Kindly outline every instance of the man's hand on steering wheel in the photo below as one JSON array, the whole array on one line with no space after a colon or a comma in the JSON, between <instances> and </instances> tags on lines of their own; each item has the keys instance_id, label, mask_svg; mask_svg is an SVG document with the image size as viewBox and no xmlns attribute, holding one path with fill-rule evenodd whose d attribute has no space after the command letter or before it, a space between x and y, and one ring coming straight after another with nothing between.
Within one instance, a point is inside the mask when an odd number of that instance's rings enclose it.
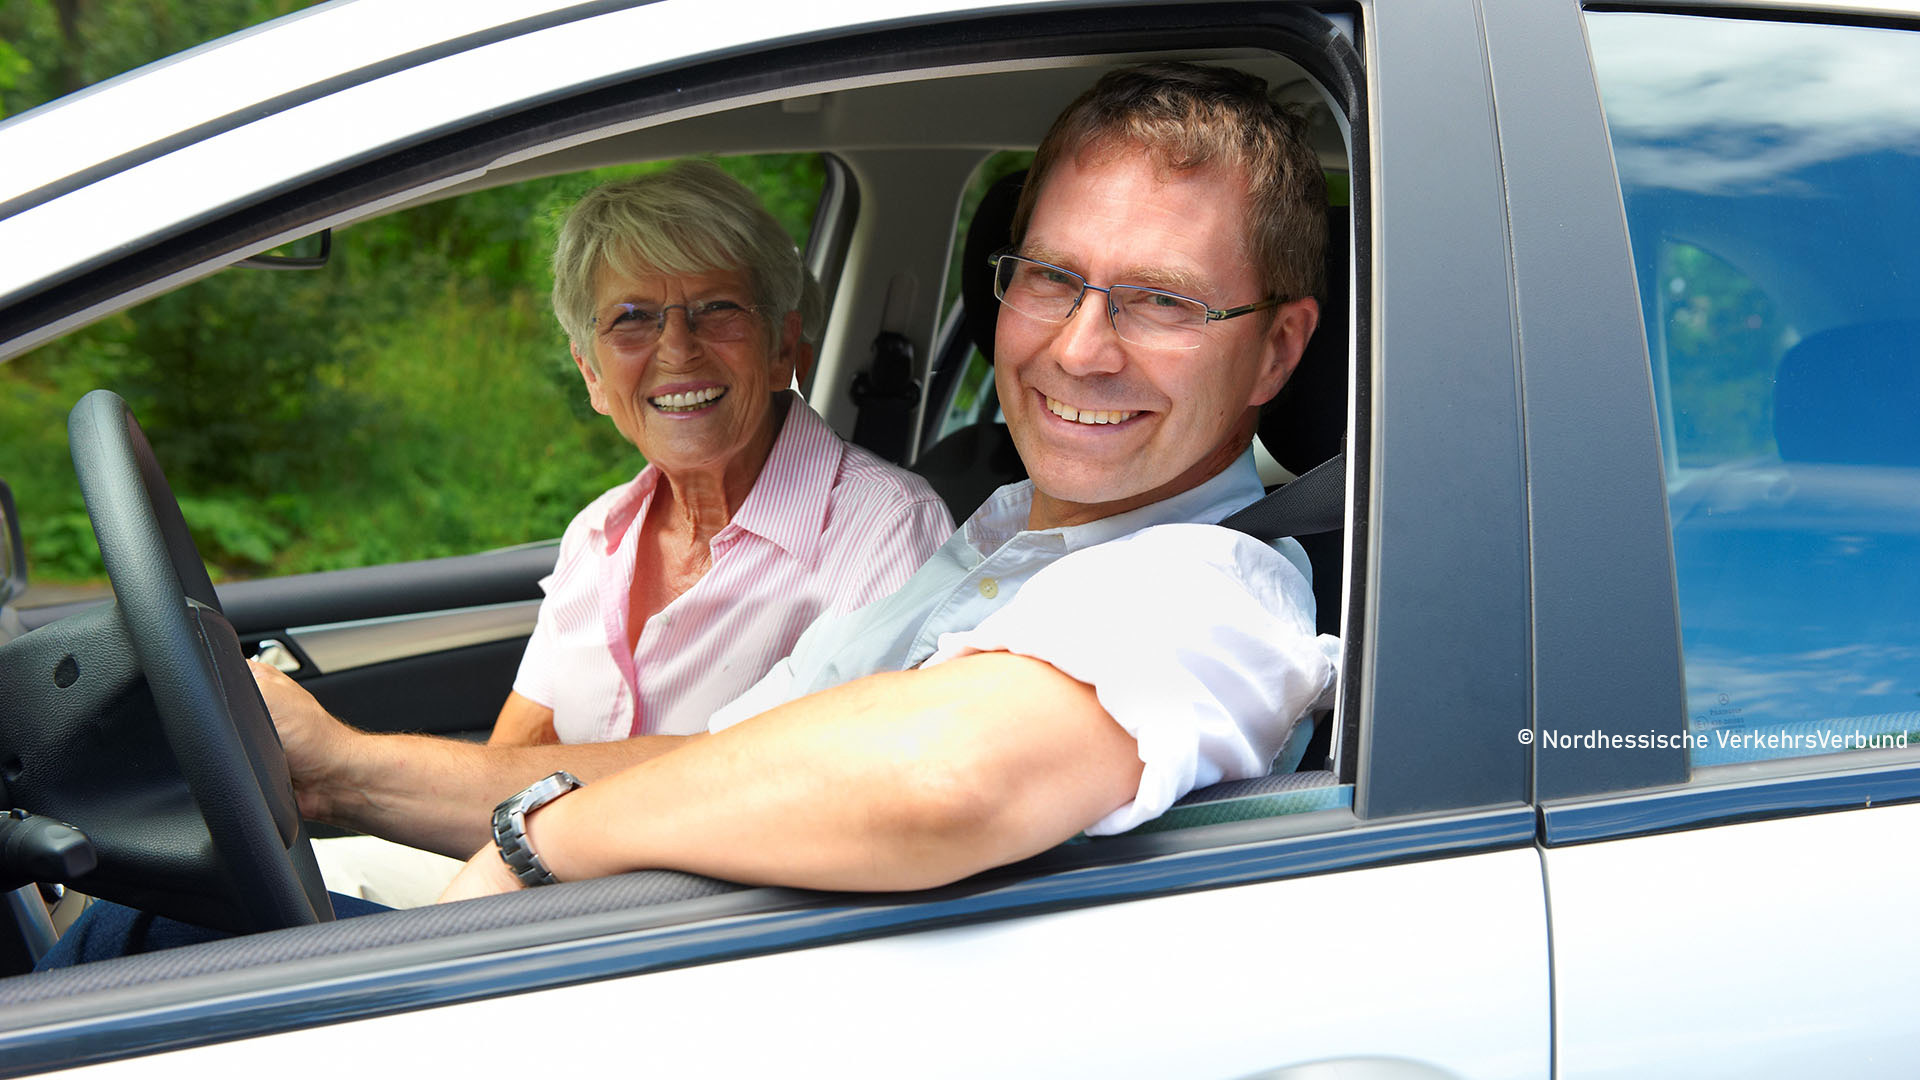
<instances>
[{"instance_id":1,"label":"man's hand on steering wheel","mask_svg":"<svg viewBox=\"0 0 1920 1080\"><path fill-rule=\"evenodd\" d=\"M248 661L255 682L277 729L302 817L309 820L332 821L336 815L329 779L359 733L334 717L301 685L278 669L256 660Z\"/></svg>"}]
</instances>

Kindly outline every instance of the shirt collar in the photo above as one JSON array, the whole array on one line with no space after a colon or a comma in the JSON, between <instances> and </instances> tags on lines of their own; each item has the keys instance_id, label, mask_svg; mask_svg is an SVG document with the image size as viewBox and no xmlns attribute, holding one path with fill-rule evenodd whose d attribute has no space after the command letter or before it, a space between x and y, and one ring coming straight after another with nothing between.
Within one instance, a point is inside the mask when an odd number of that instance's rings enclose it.
<instances>
[{"instance_id":1,"label":"shirt collar","mask_svg":"<svg viewBox=\"0 0 1920 1080\"><path fill-rule=\"evenodd\" d=\"M787 390L788 405L785 420L758 478L727 528L746 530L775 544L797 559L811 563L823 536L831 493L845 453L845 444L799 395Z\"/></svg>"},{"instance_id":2,"label":"shirt collar","mask_svg":"<svg viewBox=\"0 0 1920 1080\"><path fill-rule=\"evenodd\" d=\"M784 422L759 476L721 536L737 528L767 539L797 558L810 561L820 542L833 486L846 447L825 422L796 394L787 390L789 401ZM589 526L608 555L617 549L634 522L645 513L662 475L650 464L628 484L608 494L598 522Z\"/></svg>"},{"instance_id":3,"label":"shirt collar","mask_svg":"<svg viewBox=\"0 0 1920 1080\"><path fill-rule=\"evenodd\" d=\"M599 520L589 522L590 535L596 547L610 555L618 548L632 524L642 516L649 505L660 475L655 467L648 465L629 483L602 496Z\"/></svg>"},{"instance_id":4,"label":"shirt collar","mask_svg":"<svg viewBox=\"0 0 1920 1080\"><path fill-rule=\"evenodd\" d=\"M1080 525L1028 532L1025 528L1034 492L1030 479L998 489L964 524L961 531L970 545L983 554L989 554L1022 533L1031 538L1052 537L1067 552L1112 540L1154 525L1191 522L1214 523L1261 497L1264 492L1250 444L1246 451L1228 467L1199 485L1145 506Z\"/></svg>"}]
</instances>

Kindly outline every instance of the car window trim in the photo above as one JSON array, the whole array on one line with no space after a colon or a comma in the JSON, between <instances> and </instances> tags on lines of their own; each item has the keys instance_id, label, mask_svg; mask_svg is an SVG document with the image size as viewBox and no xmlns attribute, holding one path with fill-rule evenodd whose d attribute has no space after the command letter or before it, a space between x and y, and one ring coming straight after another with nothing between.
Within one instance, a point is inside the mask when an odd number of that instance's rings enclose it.
<instances>
[{"instance_id":1,"label":"car window trim","mask_svg":"<svg viewBox=\"0 0 1920 1080\"><path fill-rule=\"evenodd\" d=\"M1530 627L1522 430L1503 186L1497 169L1492 87L1474 0L1433 0L1393 12L1395 33L1366 35L1371 132L1449 131L1445 145L1376 134L1372 161L1355 161L1353 181L1356 365L1351 391L1349 577L1343 711L1358 758L1339 767L1354 770L1357 812L1368 818L1528 798L1528 757L1513 735L1530 721ZM1373 224L1397 223L1384 243L1372 237ZM1373 309L1391 281L1393 302Z\"/></svg>"},{"instance_id":2,"label":"car window trim","mask_svg":"<svg viewBox=\"0 0 1920 1080\"><path fill-rule=\"evenodd\" d=\"M332 674L469 646L516 640L524 642L534 630L541 599L529 599L439 611L347 620L333 623L288 627L284 643L305 658L312 674Z\"/></svg>"},{"instance_id":3,"label":"car window trim","mask_svg":"<svg viewBox=\"0 0 1920 1080\"><path fill-rule=\"evenodd\" d=\"M1583 12L1615 12L1695 16L1717 19L1913 30L1920 26L1920 12L1890 10L1875 6L1823 0L1680 0L1676 2L1627 2L1623 0L1599 0L1580 5Z\"/></svg>"},{"instance_id":4,"label":"car window trim","mask_svg":"<svg viewBox=\"0 0 1920 1080\"><path fill-rule=\"evenodd\" d=\"M816 348L826 337L825 318L831 314L860 211L860 189L853 171L842 158L831 152L819 153L824 173L823 186L810 229L804 259L822 293L822 323ZM800 386L801 396L811 398L815 377L821 368L817 353Z\"/></svg>"},{"instance_id":5,"label":"car window trim","mask_svg":"<svg viewBox=\"0 0 1920 1080\"><path fill-rule=\"evenodd\" d=\"M560 542L554 539L469 554L224 583L215 586L222 610L243 638L285 632L290 626L334 623L356 619L417 615L478 606L541 599L538 581L552 571ZM21 612L26 629L34 629L111 600L110 592L96 599L26 608Z\"/></svg>"},{"instance_id":6,"label":"car window trim","mask_svg":"<svg viewBox=\"0 0 1920 1080\"><path fill-rule=\"evenodd\" d=\"M1183 7L1171 25L1164 8L1144 6L1113 11L1055 10L952 19L700 59L688 66L553 98L524 110L448 133L428 133L421 143L348 164L323 178L265 190L250 206L143 240L138 250L0 306L0 342L18 341L40 328L99 315L171 280L205 271L208 262L275 236L285 235L545 143L652 115L777 89L978 63L1217 48L1224 41L1285 55L1321 84L1349 125L1355 243L1364 255L1370 242L1367 89L1352 19L1332 20L1303 3L1252 9L1226 3ZM1356 390L1349 406L1354 445L1349 490L1355 506L1365 505L1369 484L1365 432L1369 419L1365 392ZM1356 273L1353 324L1354 360L1359 371L1370 370L1372 279ZM1362 625L1357 616L1347 630L1346 676L1350 686L1362 669L1353 643ZM1350 553L1365 549L1365 516L1355 511L1348 530ZM1475 793L1424 810L1499 803L1495 794ZM1349 702L1342 729L1350 740L1362 731ZM1349 606L1363 598L1362 575L1349 574ZM1350 783L1354 754L1339 755Z\"/></svg>"},{"instance_id":7,"label":"car window trim","mask_svg":"<svg viewBox=\"0 0 1920 1080\"><path fill-rule=\"evenodd\" d=\"M1920 764L1909 751L1889 750L1856 752L1697 769L1691 784L1657 791L1546 803L1541 807L1542 843L1550 847L1600 842L1776 818L1920 802ZM1810 766L1823 766L1830 771L1808 772Z\"/></svg>"},{"instance_id":8,"label":"car window trim","mask_svg":"<svg viewBox=\"0 0 1920 1080\"><path fill-rule=\"evenodd\" d=\"M1529 562L1533 599L1533 728L1682 734L1686 723L1672 545L1652 381L1633 254L1598 90L1590 73L1583 15L1576 7L1507 0L1486 0L1486 28L1513 259L1518 364L1524 413ZM1548 755L1535 743L1532 766L1535 797L1549 799L1679 783L1688 776L1685 753L1671 744L1654 748L1601 748Z\"/></svg>"},{"instance_id":9,"label":"car window trim","mask_svg":"<svg viewBox=\"0 0 1920 1080\"><path fill-rule=\"evenodd\" d=\"M1536 823L1531 807L1512 805L1452 817L1359 822L1352 829L1229 847L1193 847L1194 833L1158 834L1163 842L1175 843L1166 854L1171 863L1191 869L1217 860L1220 872L1204 879L1143 875L1140 863L1105 863L1015 884L1033 890L1020 906L996 908L990 918L1005 918L1084 904L1121 902L1191 888L1207 888L1432 857L1529 846L1534 842ZM500 121L502 134L476 137L473 131L457 133L427 147L383 157L198 228L199 260L212 245L231 244L236 228L258 237L276 235L298 211L289 206L302 202L313 220L377 200L377 191L398 192L415 185L420 175L448 176L448 163L462 156L491 160L504 142L519 145L551 139L567 120L553 111L573 112L572 99ZM1182 42L1170 40L1159 8L1140 8L1124 13L1141 26L1111 27L1112 13L1048 12L980 24L961 22L894 33L932 35L933 42L922 47L959 63L958 54L985 49L993 56L1080 55L1138 48L1150 28L1154 48L1178 49ZM1371 248L1371 214L1367 200L1369 140L1357 58L1345 72L1345 102L1350 114L1354 180L1354 244L1357 252L1353 331L1360 372L1370 371L1372 279L1361 269ZM696 67L671 73L684 105L684 85L709 80L703 88L718 98L741 92L743 84L765 89L765 80L783 78L779 50L755 57L772 75L756 68L729 79L702 75L706 68ZM857 39L842 62L862 71L912 66L922 54L904 48L874 49L872 43L886 35L876 34ZM1311 12L1231 10L1237 43L1276 48L1273 25L1247 26L1249 15L1273 21L1278 15L1311 16ZM1353 426L1358 473L1354 487L1357 499L1364 499L1370 483L1365 463L1366 385L1356 384ZM950 925L956 917L951 910L908 902L882 906L908 914L892 933L923 928L938 910L941 925ZM652 94L628 84L592 98L601 111L631 107L634 100L648 100ZM937 44L945 36L983 27L1005 28L1007 39L956 47ZM1228 9L1194 8L1181 11L1190 22L1174 36L1191 33L1197 41L1220 33L1220 27L1199 17L1217 9L1225 19ZM165 275L141 266L136 258L107 268L109 280L156 280ZM1031 45L1019 36L1042 24L1064 27L1042 43ZM1364 516L1356 513L1350 528L1352 551L1365 551ZM789 934L766 942L763 951L803 946ZM1114 884L1111 890L1091 894L1084 889L1088 874ZM1072 876L1079 885L1048 892L1038 883ZM799 82L824 81L826 68L810 63ZM1341 94L1341 80L1315 72L1332 93ZM1226 830L1248 826L1275 827L1271 821L1208 827ZM1308 57L1299 47L1283 49L1290 58L1305 63ZM1084 26L1097 16L1108 22L1093 31ZM818 44L804 49L809 61L822 53ZM1362 575L1355 574L1349 593L1357 596ZM1353 673L1357 652L1348 650L1349 676ZM599 120L580 120L581 130L600 125ZM324 1022L303 1011L299 1022ZM843 910L869 913L876 908L864 905ZM206 1021L204 1013L195 1021L182 1020L189 1028ZM273 1008L290 1007L283 995ZM878 932L869 927L858 932L866 937ZM810 912L804 921L818 921L818 912ZM158 244L144 254L155 258ZM411 997L404 1007L413 1007L419 1000ZM517 980L511 990L527 988ZM231 1032L206 1038L233 1037ZM730 61L736 72L744 65Z\"/></svg>"}]
</instances>

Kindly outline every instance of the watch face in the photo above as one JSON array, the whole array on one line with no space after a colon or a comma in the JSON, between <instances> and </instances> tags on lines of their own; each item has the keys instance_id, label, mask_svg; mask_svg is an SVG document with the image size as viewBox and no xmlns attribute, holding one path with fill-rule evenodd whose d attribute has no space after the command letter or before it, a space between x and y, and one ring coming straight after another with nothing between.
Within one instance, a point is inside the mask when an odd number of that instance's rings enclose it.
<instances>
[{"instance_id":1,"label":"watch face","mask_svg":"<svg viewBox=\"0 0 1920 1080\"><path fill-rule=\"evenodd\" d=\"M542 789L542 793L546 798L550 799L566 792L582 786L581 782L569 772L563 771L556 771L539 782L535 786Z\"/></svg>"},{"instance_id":2,"label":"watch face","mask_svg":"<svg viewBox=\"0 0 1920 1080\"><path fill-rule=\"evenodd\" d=\"M525 830L526 814L583 785L579 779L566 771L558 771L532 784L496 807L493 820L494 841L503 861L525 886L553 885L555 880L528 843Z\"/></svg>"},{"instance_id":3,"label":"watch face","mask_svg":"<svg viewBox=\"0 0 1920 1080\"><path fill-rule=\"evenodd\" d=\"M536 808L566 792L583 786L582 782L566 771L558 771L535 782L501 803L497 809L510 809L525 812Z\"/></svg>"}]
</instances>

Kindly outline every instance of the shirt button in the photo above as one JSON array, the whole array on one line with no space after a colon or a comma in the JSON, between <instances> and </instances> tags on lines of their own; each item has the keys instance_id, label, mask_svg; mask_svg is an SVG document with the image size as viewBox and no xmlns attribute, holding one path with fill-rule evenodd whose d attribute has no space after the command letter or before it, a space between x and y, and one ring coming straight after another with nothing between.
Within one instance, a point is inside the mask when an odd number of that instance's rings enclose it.
<instances>
[{"instance_id":1,"label":"shirt button","mask_svg":"<svg viewBox=\"0 0 1920 1080\"><path fill-rule=\"evenodd\" d=\"M985 577L979 581L978 588L982 597L990 600L996 598L998 591L998 584L995 578Z\"/></svg>"}]
</instances>

